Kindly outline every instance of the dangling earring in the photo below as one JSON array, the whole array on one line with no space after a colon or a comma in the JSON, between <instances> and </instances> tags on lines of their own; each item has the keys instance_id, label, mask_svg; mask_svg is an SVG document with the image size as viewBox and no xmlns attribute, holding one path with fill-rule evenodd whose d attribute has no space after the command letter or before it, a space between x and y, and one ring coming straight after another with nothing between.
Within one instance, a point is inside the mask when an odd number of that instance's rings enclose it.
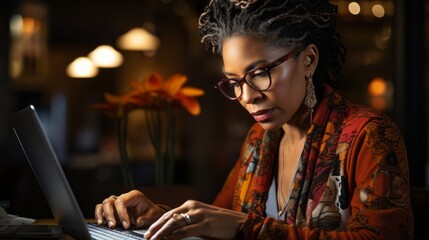
<instances>
[{"instance_id":1,"label":"dangling earring","mask_svg":"<svg viewBox=\"0 0 429 240\"><path fill-rule=\"evenodd\" d=\"M315 92L315 88L313 82L311 74L309 78L306 77L307 83L305 100L304 102L305 104L308 108L310 112L310 123L312 122L313 116L314 108L317 102L317 100Z\"/></svg>"}]
</instances>

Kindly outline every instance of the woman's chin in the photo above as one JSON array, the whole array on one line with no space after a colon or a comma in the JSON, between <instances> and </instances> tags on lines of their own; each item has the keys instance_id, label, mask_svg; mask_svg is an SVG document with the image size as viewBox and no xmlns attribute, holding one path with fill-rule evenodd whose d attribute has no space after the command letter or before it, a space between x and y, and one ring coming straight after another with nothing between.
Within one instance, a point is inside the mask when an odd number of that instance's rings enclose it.
<instances>
[{"instance_id":1,"label":"woman's chin","mask_svg":"<svg viewBox=\"0 0 429 240\"><path fill-rule=\"evenodd\" d=\"M280 129L282 126L283 125L272 122L258 122L265 131L274 131Z\"/></svg>"}]
</instances>

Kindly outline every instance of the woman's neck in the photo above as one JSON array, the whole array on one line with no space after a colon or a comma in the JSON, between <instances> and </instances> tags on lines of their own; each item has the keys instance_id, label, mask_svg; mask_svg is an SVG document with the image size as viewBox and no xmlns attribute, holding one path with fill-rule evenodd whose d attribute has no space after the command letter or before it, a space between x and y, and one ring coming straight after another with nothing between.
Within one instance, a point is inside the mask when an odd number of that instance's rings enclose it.
<instances>
[{"instance_id":1,"label":"woman's neck","mask_svg":"<svg viewBox=\"0 0 429 240\"><path fill-rule=\"evenodd\" d=\"M308 130L310 127L310 114L308 110L305 106L301 106L296 113L289 121L285 123L282 127L285 133L285 137L287 136L289 144L295 145L297 143L301 141L302 141L302 139L306 137Z\"/></svg>"}]
</instances>

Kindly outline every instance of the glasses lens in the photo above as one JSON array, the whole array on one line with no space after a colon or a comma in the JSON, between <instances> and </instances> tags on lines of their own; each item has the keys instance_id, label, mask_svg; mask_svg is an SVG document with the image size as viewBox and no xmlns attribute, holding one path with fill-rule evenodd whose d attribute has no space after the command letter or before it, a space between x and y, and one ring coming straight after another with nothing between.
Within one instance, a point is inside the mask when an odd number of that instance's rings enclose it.
<instances>
[{"instance_id":1,"label":"glasses lens","mask_svg":"<svg viewBox=\"0 0 429 240\"><path fill-rule=\"evenodd\" d=\"M270 76L269 72L263 69L256 69L256 70L249 72L245 77L248 84L255 89L262 91L266 90L269 88L271 80L270 81Z\"/></svg>"},{"instance_id":2,"label":"glasses lens","mask_svg":"<svg viewBox=\"0 0 429 240\"><path fill-rule=\"evenodd\" d=\"M234 99L241 95L241 88L240 83L238 80L232 79L226 79L218 84L218 88L226 97Z\"/></svg>"}]
</instances>

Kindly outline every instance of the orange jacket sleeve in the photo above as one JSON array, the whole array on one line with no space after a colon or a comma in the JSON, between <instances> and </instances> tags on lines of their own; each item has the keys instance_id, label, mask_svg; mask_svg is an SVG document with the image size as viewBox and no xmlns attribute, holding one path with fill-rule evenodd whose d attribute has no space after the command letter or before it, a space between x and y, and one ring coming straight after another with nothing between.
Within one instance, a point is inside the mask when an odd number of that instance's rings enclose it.
<instances>
[{"instance_id":1,"label":"orange jacket sleeve","mask_svg":"<svg viewBox=\"0 0 429 240\"><path fill-rule=\"evenodd\" d=\"M214 206L220 207L228 209L232 209L233 198L234 198L235 187L238 180L238 177L241 165L241 161L239 160L238 160L229 175L221 190L218 194L213 203Z\"/></svg>"}]
</instances>

